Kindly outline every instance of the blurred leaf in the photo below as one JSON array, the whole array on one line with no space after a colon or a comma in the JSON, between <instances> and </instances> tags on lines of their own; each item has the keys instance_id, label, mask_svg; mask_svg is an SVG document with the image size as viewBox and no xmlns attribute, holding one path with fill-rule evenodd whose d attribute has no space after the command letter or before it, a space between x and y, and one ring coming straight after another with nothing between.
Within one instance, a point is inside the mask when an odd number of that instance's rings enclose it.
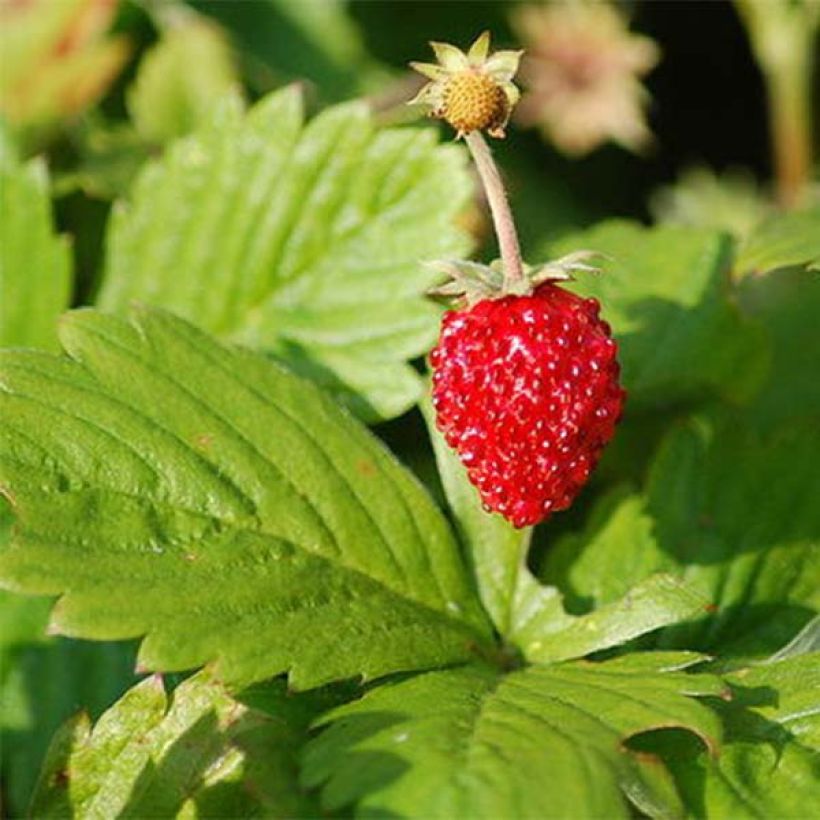
<instances>
[{"instance_id":1,"label":"blurred leaf","mask_svg":"<svg viewBox=\"0 0 820 820\"><path fill-rule=\"evenodd\" d=\"M328 101L338 101L359 95L380 70L367 52L360 31L348 14L346 0L262 0L252 3L215 3L196 0L192 4L201 11L219 21L233 33L242 55L253 57L256 64L248 67L251 79L262 92L291 81L307 79L318 87L321 98Z\"/></svg>"},{"instance_id":2,"label":"blurred leaf","mask_svg":"<svg viewBox=\"0 0 820 820\"><path fill-rule=\"evenodd\" d=\"M719 173L704 165L687 168L674 184L663 186L653 192L650 201L650 208L656 220L674 224L711 229L719 228L730 233L739 240L749 237L773 207L752 172L746 168L730 168Z\"/></svg>"},{"instance_id":3,"label":"blurred leaf","mask_svg":"<svg viewBox=\"0 0 820 820\"><path fill-rule=\"evenodd\" d=\"M651 783L622 744L631 735L674 724L695 733L714 751L720 735L720 725L713 713L690 696L720 695L725 686L714 676L688 674L679 670L700 660L693 653L647 653L594 664L586 662L527 668L507 674L476 666L432 672L374 688L359 701L334 710L323 720L330 724L307 748L303 771L306 786L321 787L322 806L331 811L356 805L358 816L451 817L495 818L502 817L630 817L624 795L655 816L663 812Z\"/></svg>"},{"instance_id":4,"label":"blurred leaf","mask_svg":"<svg viewBox=\"0 0 820 820\"><path fill-rule=\"evenodd\" d=\"M106 708L135 680L134 669L135 648L133 644L94 643L52 638L46 642L21 644L0 651L0 744L2 751L0 770L9 802L9 814L15 818L26 815L33 787L51 737L60 724L81 708L95 716ZM47 612L37 606L41 619L39 624L41 636ZM15 597L40 606L51 602Z\"/></svg>"},{"instance_id":5,"label":"blurred leaf","mask_svg":"<svg viewBox=\"0 0 820 820\"><path fill-rule=\"evenodd\" d=\"M714 818L814 818L820 795L820 653L815 652L744 668L725 677L733 692L732 701L716 705L725 725L726 741L720 757L708 757L690 743L681 742L680 738L658 747L673 770L688 805L695 816Z\"/></svg>"},{"instance_id":6,"label":"blurred leaf","mask_svg":"<svg viewBox=\"0 0 820 820\"><path fill-rule=\"evenodd\" d=\"M93 198L105 200L112 200L126 195L140 169L149 157L149 149L130 124L113 124L100 118L89 115L73 130L74 148L77 154L77 164L56 175L54 186L56 196L67 196L79 190ZM82 242L89 229L81 220L77 241Z\"/></svg>"},{"instance_id":7,"label":"blurred leaf","mask_svg":"<svg viewBox=\"0 0 820 820\"><path fill-rule=\"evenodd\" d=\"M296 688L356 675L371 677L398 670L426 668L467 658L486 635L485 618L471 588L448 526L425 492L378 441L316 388L255 353L220 345L197 329L163 311L135 310L130 322L88 310L66 315L60 329L66 356L10 351L2 358L0 417L7 434L0 443L1 482L14 502L20 521L0 559L5 585L33 594L63 595L52 614L52 627L70 635L105 640L147 635L139 655L143 668L183 671L217 658L220 673L232 680L256 681L287 670Z\"/></svg>"},{"instance_id":8,"label":"blurred leaf","mask_svg":"<svg viewBox=\"0 0 820 820\"><path fill-rule=\"evenodd\" d=\"M731 397L745 397L761 381L766 364L762 335L757 327L742 317L730 298L727 275L731 259L731 242L718 232L665 225L649 229L623 221L611 221L569 236L549 250L552 257L578 249L596 250L612 258L601 263L606 270L600 277L584 276L571 286L573 290L597 298L602 304L602 316L609 321L619 342L624 382L628 392L627 411L666 406L711 392Z\"/></svg>"},{"instance_id":9,"label":"blurred leaf","mask_svg":"<svg viewBox=\"0 0 820 820\"><path fill-rule=\"evenodd\" d=\"M814 205L804 210L788 212L774 216L761 224L740 247L734 269L737 274L755 273L762 274L780 268L800 266L816 268L820 267L820 205Z\"/></svg>"},{"instance_id":10,"label":"blurred leaf","mask_svg":"<svg viewBox=\"0 0 820 820\"><path fill-rule=\"evenodd\" d=\"M603 501L584 532L563 539L547 557L542 576L566 591L573 606L587 609L614 601L651 572L675 573L710 602L712 611L692 625L669 628L658 637L658 646L696 648L723 656L761 656L783 642L820 608L820 482L816 467L820 457L820 439L814 427L786 429L767 436L756 434L731 417L720 421L695 421L671 433L654 462L645 493L620 493Z\"/></svg>"},{"instance_id":11,"label":"blurred leaf","mask_svg":"<svg viewBox=\"0 0 820 820\"><path fill-rule=\"evenodd\" d=\"M21 165L6 153L0 164L0 311L0 346L31 346L56 348L56 319L67 306L71 287L71 268L70 251L66 238L54 234L45 162L37 159Z\"/></svg>"},{"instance_id":12,"label":"blurred leaf","mask_svg":"<svg viewBox=\"0 0 820 820\"><path fill-rule=\"evenodd\" d=\"M375 129L365 109L357 103L329 109L303 128L299 92L291 88L268 97L244 117L236 108L227 109L207 128L171 147L163 160L149 165L137 180L131 205L114 213L110 230L106 277L99 301L102 307L124 309L134 298L165 306L225 338L270 351L339 394L367 419L399 415L419 397L421 381L406 361L427 352L436 337L440 310L421 296L437 275L422 265L422 260L463 254L469 242L453 222L469 196L471 186L460 147L435 145L434 133L426 129Z\"/></svg>"},{"instance_id":13,"label":"blurred leaf","mask_svg":"<svg viewBox=\"0 0 820 820\"><path fill-rule=\"evenodd\" d=\"M812 271L794 269L776 271L762 277L747 277L738 285L740 302L744 310L766 328L772 341L772 362L766 381L748 412L761 429L771 429L788 424L820 424L820 379L811 375L820 373L820 276Z\"/></svg>"},{"instance_id":14,"label":"blurred leaf","mask_svg":"<svg viewBox=\"0 0 820 820\"><path fill-rule=\"evenodd\" d=\"M117 7L108 0L34 0L26 3L5 3L0 6L0 54L3 60L0 75L0 112L17 128L39 128L74 115L92 105L100 98L124 65L130 50L124 37L105 37Z\"/></svg>"},{"instance_id":15,"label":"blurred leaf","mask_svg":"<svg viewBox=\"0 0 820 820\"><path fill-rule=\"evenodd\" d=\"M31 810L35 817L94 816L143 817L209 816L216 817L289 817L315 814L311 801L298 790L293 755L298 734L289 724L287 712L272 717L242 705L204 672L178 685L169 704L160 676L150 677L130 690L91 727L87 718L74 719L55 737Z\"/></svg>"},{"instance_id":16,"label":"blurred leaf","mask_svg":"<svg viewBox=\"0 0 820 820\"><path fill-rule=\"evenodd\" d=\"M240 84L227 40L219 27L203 18L185 15L180 19L174 18L163 31L159 42L142 57L136 78L130 88L127 97L129 111L137 132L147 142L160 144L186 134L207 123L214 102Z\"/></svg>"}]
</instances>

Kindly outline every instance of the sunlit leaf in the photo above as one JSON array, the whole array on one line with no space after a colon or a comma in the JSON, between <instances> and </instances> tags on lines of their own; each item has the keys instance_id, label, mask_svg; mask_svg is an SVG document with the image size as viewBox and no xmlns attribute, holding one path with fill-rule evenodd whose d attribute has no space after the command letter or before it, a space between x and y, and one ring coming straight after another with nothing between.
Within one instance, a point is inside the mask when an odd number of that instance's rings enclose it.
<instances>
[{"instance_id":1,"label":"sunlit leaf","mask_svg":"<svg viewBox=\"0 0 820 820\"><path fill-rule=\"evenodd\" d=\"M71 285L71 266L70 251L66 238L56 235L53 226L46 168L43 160L34 160L22 165L6 153L0 160L0 297L0 346L30 346L56 348L56 323L58 315L67 307Z\"/></svg>"},{"instance_id":2,"label":"sunlit leaf","mask_svg":"<svg viewBox=\"0 0 820 820\"><path fill-rule=\"evenodd\" d=\"M137 180L130 204L115 212L110 230L105 280L98 304L123 311L134 299L166 307L222 337L271 352L334 390L366 419L395 416L405 410L420 396L421 380L406 362L428 351L436 336L440 310L423 296L437 276L422 261L465 253L469 242L453 221L466 202L471 187L458 146L436 146L434 133L427 129L376 129L364 105L356 103L331 108L303 127L300 93L293 87L267 97L248 113L226 103L211 124L172 146L161 161L149 165Z\"/></svg>"},{"instance_id":3,"label":"sunlit leaf","mask_svg":"<svg viewBox=\"0 0 820 820\"><path fill-rule=\"evenodd\" d=\"M53 740L31 810L34 817L95 816L144 817L210 816L215 817L289 817L315 814L311 801L297 788L294 752L299 734L284 711L274 717L247 707L232 698L221 685L202 672L179 685L169 700L159 676L150 677L130 690L93 725L83 716L70 721Z\"/></svg>"},{"instance_id":4,"label":"sunlit leaf","mask_svg":"<svg viewBox=\"0 0 820 820\"><path fill-rule=\"evenodd\" d=\"M52 627L67 635L105 640L147 636L140 649L141 665L149 669L182 670L216 659L223 677L256 681L288 669L293 685L302 687L356 675L371 677L398 670L423 668L467 658L486 635L485 622L447 524L424 491L375 438L314 387L258 354L220 345L196 328L163 312L137 311L130 322L88 310L65 316L61 326L65 357L33 352L6 352L0 364L1 484L15 507L19 521L0 557L0 576L6 586L25 592L62 596L52 616Z\"/></svg>"},{"instance_id":5,"label":"sunlit leaf","mask_svg":"<svg viewBox=\"0 0 820 820\"><path fill-rule=\"evenodd\" d=\"M128 107L136 130L145 141L160 144L188 133L206 122L214 103L240 83L227 40L219 27L203 19L182 15L163 30L160 40L142 57L137 75L128 93Z\"/></svg>"}]
</instances>

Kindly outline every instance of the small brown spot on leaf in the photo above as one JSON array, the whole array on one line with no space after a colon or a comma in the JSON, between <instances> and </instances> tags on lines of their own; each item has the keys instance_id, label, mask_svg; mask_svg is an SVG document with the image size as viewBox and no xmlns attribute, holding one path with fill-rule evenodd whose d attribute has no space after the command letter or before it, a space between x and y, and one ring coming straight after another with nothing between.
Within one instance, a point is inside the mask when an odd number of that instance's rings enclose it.
<instances>
[{"instance_id":1,"label":"small brown spot on leaf","mask_svg":"<svg viewBox=\"0 0 820 820\"><path fill-rule=\"evenodd\" d=\"M703 608L705 612L710 613L716 613L719 609L718 605L711 603L707 603Z\"/></svg>"},{"instance_id":2,"label":"small brown spot on leaf","mask_svg":"<svg viewBox=\"0 0 820 820\"><path fill-rule=\"evenodd\" d=\"M356 468L360 474L366 477L372 477L377 475L377 470L372 461L365 459L357 461Z\"/></svg>"},{"instance_id":3,"label":"small brown spot on leaf","mask_svg":"<svg viewBox=\"0 0 820 820\"><path fill-rule=\"evenodd\" d=\"M213 435L208 433L203 433L198 435L194 437L194 442L197 447L201 449L206 450L210 448L213 442Z\"/></svg>"}]
</instances>

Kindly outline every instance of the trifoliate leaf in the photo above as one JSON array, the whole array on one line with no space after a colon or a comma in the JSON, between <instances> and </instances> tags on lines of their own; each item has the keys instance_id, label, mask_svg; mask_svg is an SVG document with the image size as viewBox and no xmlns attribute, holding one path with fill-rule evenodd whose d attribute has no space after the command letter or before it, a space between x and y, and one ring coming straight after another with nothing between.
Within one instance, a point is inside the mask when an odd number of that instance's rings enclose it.
<instances>
[{"instance_id":1,"label":"trifoliate leaf","mask_svg":"<svg viewBox=\"0 0 820 820\"><path fill-rule=\"evenodd\" d=\"M17 346L56 347L56 318L67 306L70 293L70 251L66 239L54 234L46 168L42 160L34 160L21 165L6 154L0 163L0 311L0 346Z\"/></svg>"},{"instance_id":2,"label":"trifoliate leaf","mask_svg":"<svg viewBox=\"0 0 820 820\"><path fill-rule=\"evenodd\" d=\"M526 565L531 529L516 530L503 517L484 512L477 492L468 479L463 466L436 428L431 404L426 400L422 406L448 502L474 573L480 596L499 633L531 662L548 662L576 658L626 642L638 636L701 614L708 601L671 576L656 575L624 591L623 598L582 617L574 617L565 611L562 594L554 587L539 584Z\"/></svg>"},{"instance_id":3,"label":"trifoliate leaf","mask_svg":"<svg viewBox=\"0 0 820 820\"><path fill-rule=\"evenodd\" d=\"M820 653L814 652L745 668L726 676L733 695L730 702L716 704L725 726L726 742L719 757L709 758L691 745L669 739L658 748L673 770L686 802L701 816L723 820L742 818L814 818L820 798Z\"/></svg>"},{"instance_id":4,"label":"trifoliate leaf","mask_svg":"<svg viewBox=\"0 0 820 820\"><path fill-rule=\"evenodd\" d=\"M485 618L474 595L447 524L425 492L376 439L312 385L257 354L220 345L205 334L165 312L136 310L130 322L88 310L66 315L60 330L66 356L7 351L0 361L1 485L16 509L18 521L10 544L0 553L0 575L5 585L30 593L62 595L52 616L52 628L76 637L117 639L147 635L139 654L145 669L182 670L216 659L221 675L232 680L259 680L288 669L297 688L355 675L371 676L463 660L486 634Z\"/></svg>"},{"instance_id":5,"label":"trifoliate leaf","mask_svg":"<svg viewBox=\"0 0 820 820\"><path fill-rule=\"evenodd\" d=\"M132 644L91 642L52 638L45 642L20 644L3 651L0 665L0 770L6 789L10 817L26 816L34 785L50 740L60 724L81 709L95 716L111 705L136 679L133 671L136 651ZM42 600L14 596L31 604L50 603Z\"/></svg>"},{"instance_id":6,"label":"trifoliate leaf","mask_svg":"<svg viewBox=\"0 0 820 820\"><path fill-rule=\"evenodd\" d=\"M820 268L820 204L805 209L776 215L765 221L752 233L739 249L734 269L737 274L763 274L779 268L800 267Z\"/></svg>"},{"instance_id":7,"label":"trifoliate leaf","mask_svg":"<svg viewBox=\"0 0 820 820\"><path fill-rule=\"evenodd\" d=\"M611 324L620 349L624 385L628 391L627 412L670 404L712 393L732 397L745 397L761 382L767 364L764 340L758 327L744 320L729 296L728 270L731 263L731 241L719 232L665 225L649 229L624 221L610 221L564 239L549 250L551 257L582 248L605 254L612 259L602 261L603 274L582 276L571 286L574 291L598 298L602 307L601 315Z\"/></svg>"},{"instance_id":8,"label":"trifoliate leaf","mask_svg":"<svg viewBox=\"0 0 820 820\"><path fill-rule=\"evenodd\" d=\"M714 752L720 736L720 724L714 713L689 696L721 695L726 687L715 677L679 671L700 659L691 653L645 653L602 663L571 663L524 669L507 674L475 666L433 672L376 687L360 700L332 711L323 721L330 724L307 748L303 770L305 785L321 788L322 805L331 811L355 805L362 816L501 818L505 817L630 817L625 794L645 809L656 804L658 796L623 744L631 735L673 725L694 732Z\"/></svg>"},{"instance_id":9,"label":"trifoliate leaf","mask_svg":"<svg viewBox=\"0 0 820 820\"><path fill-rule=\"evenodd\" d=\"M744 428L740 420L731 416L723 419L695 420L671 433L660 449L644 492L621 493L603 501L584 532L561 541L547 559L542 577L569 592L573 605L601 606L622 597L629 588L651 573L664 572L678 576L709 602L709 609L692 626L671 628L660 636L660 646L696 648L718 654L760 657L783 643L820 608L820 484L816 466L820 457L820 440L813 426L788 428L764 436Z\"/></svg>"},{"instance_id":10,"label":"trifoliate leaf","mask_svg":"<svg viewBox=\"0 0 820 820\"><path fill-rule=\"evenodd\" d=\"M298 738L285 713L273 717L240 704L204 672L178 685L169 703L160 676L150 677L130 690L91 727L87 719L74 719L55 738L32 805L32 816L127 817L174 817L183 816L244 817L252 816L287 817L317 814L310 800L297 788L294 755Z\"/></svg>"},{"instance_id":11,"label":"trifoliate leaf","mask_svg":"<svg viewBox=\"0 0 820 820\"><path fill-rule=\"evenodd\" d=\"M438 276L421 262L465 253L469 242L453 221L466 202L471 188L458 146L436 146L434 132L427 129L376 129L365 107L356 103L331 108L303 127L300 93L292 87L267 97L246 115L228 106L212 124L172 146L161 160L146 167L135 184L132 201L113 214L101 306L121 310L134 299L166 307L224 338L269 351L336 391L364 418L390 417L405 411L419 396L422 382L406 361L425 353L435 340L440 310L422 295Z\"/></svg>"},{"instance_id":12,"label":"trifoliate leaf","mask_svg":"<svg viewBox=\"0 0 820 820\"><path fill-rule=\"evenodd\" d=\"M128 107L136 130L145 141L160 144L188 133L206 121L214 102L232 90L239 81L227 40L219 27L203 18L181 13L162 32L160 40L141 59L137 75L127 97Z\"/></svg>"}]
</instances>

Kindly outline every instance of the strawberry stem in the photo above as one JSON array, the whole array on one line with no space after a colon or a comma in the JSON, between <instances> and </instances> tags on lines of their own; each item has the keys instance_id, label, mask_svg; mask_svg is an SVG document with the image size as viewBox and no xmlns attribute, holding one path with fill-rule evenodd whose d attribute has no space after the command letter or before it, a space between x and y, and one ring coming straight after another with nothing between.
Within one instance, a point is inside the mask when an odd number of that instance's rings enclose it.
<instances>
[{"instance_id":1,"label":"strawberry stem","mask_svg":"<svg viewBox=\"0 0 820 820\"><path fill-rule=\"evenodd\" d=\"M524 280L524 275L519 242L515 225L506 192L498 170L489 148L480 131L474 131L466 135L465 140L475 163L489 204L496 234L503 266L505 285L509 286Z\"/></svg>"}]
</instances>

